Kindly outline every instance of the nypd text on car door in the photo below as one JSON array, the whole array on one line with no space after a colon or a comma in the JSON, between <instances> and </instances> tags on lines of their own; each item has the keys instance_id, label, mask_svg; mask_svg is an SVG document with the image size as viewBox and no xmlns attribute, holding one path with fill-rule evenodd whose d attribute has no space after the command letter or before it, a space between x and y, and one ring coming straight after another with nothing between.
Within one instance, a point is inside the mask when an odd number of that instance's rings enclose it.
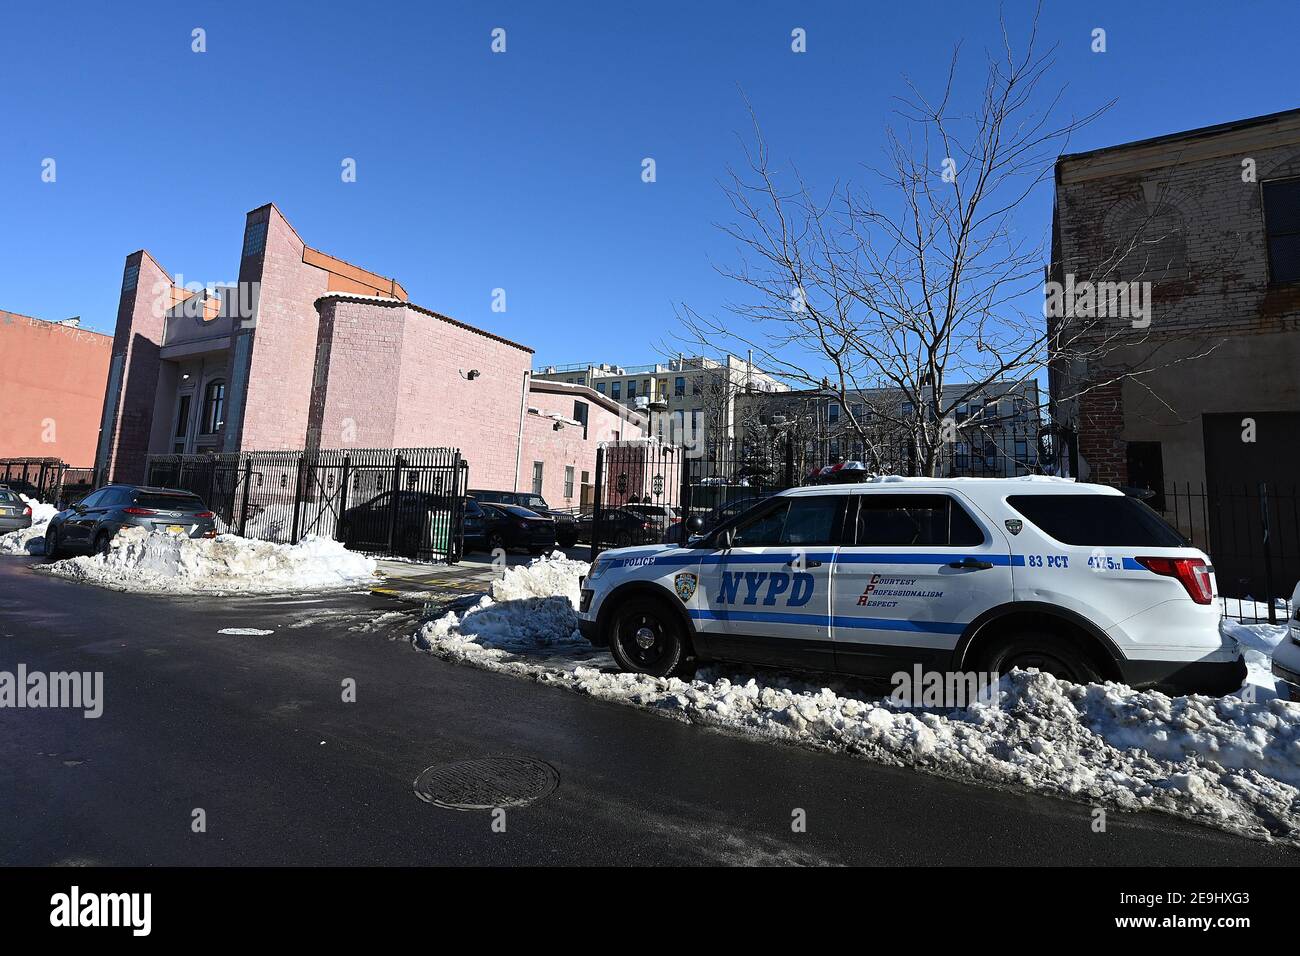
<instances>
[{"instance_id":1,"label":"nypd text on car door","mask_svg":"<svg viewBox=\"0 0 1300 956\"><path fill-rule=\"evenodd\" d=\"M717 541L717 549L701 560L698 605L692 612L699 641L711 656L810 667L830 668L833 663L829 622L830 606L830 574L841 532L846 495L830 494L781 497L742 520L729 531L730 541Z\"/></svg>"}]
</instances>

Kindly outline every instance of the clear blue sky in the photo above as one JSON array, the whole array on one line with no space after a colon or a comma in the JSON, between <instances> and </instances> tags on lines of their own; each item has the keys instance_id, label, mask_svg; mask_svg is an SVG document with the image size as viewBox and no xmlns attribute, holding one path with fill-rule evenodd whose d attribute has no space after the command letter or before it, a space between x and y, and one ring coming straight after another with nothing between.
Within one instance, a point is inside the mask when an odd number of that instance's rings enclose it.
<instances>
[{"instance_id":1,"label":"clear blue sky","mask_svg":"<svg viewBox=\"0 0 1300 956\"><path fill-rule=\"evenodd\" d=\"M905 72L926 90L936 88L957 40L972 68L997 34L994 3L772 2L537 3L97 2L12 3L0 16L0 309L57 319L79 313L88 327L112 331L124 255L143 246L188 282L235 280L245 211L274 200L309 244L404 282L414 301L534 346L539 363L593 360L648 362L674 326L674 302L713 312L739 293L710 263L734 261L732 246L713 224L727 216L718 180L739 157L736 134L747 126L742 87L760 116L775 157L793 159L814 183L865 176L860 164L879 161L882 128ZM1296 107L1297 6L1291 3L1049 3L1040 32L1059 47L1055 80L1068 86L1063 109L1083 113L1116 96L1119 105L1070 144L1075 151ZM1045 234L1050 222L1049 189L1024 207L1020 229ZM1005 3L1012 28L1027 23L1032 4ZM490 53L490 30L507 29L508 53ZM793 27L807 29L808 53L789 51ZM192 28L207 30L208 53L191 53ZM342 158L357 159L358 182L340 181ZM1090 31L1107 30L1108 52L1090 52ZM491 289L506 288L508 312L491 312ZM641 159L656 159L658 182L641 182ZM41 161L57 160L57 183L41 183Z\"/></svg>"}]
</instances>

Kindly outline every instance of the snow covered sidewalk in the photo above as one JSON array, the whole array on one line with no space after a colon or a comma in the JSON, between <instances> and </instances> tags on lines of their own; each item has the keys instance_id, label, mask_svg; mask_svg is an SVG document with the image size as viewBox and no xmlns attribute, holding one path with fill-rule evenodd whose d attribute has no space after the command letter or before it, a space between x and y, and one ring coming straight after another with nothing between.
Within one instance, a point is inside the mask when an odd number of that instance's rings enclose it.
<instances>
[{"instance_id":1,"label":"snow covered sidewalk","mask_svg":"<svg viewBox=\"0 0 1300 956\"><path fill-rule=\"evenodd\" d=\"M37 571L120 590L159 593L271 593L338 588L365 584L375 579L375 560L347 549L335 540L309 536L296 545L279 544L224 534L212 539L195 539L150 532L142 528L125 528L114 537L107 553L75 557L38 567Z\"/></svg>"},{"instance_id":2,"label":"snow covered sidewalk","mask_svg":"<svg viewBox=\"0 0 1300 956\"><path fill-rule=\"evenodd\" d=\"M576 630L577 581L587 566L557 554L510 570L473 609L426 623L413 638L417 646L444 658L571 689L600 699L641 707L666 717L803 746L854 753L887 764L912 766L949 777L1028 789L1113 808L1158 810L1238 833L1300 845L1300 706L1275 699L1173 697L1118 685L1072 685L1038 673L1017 672L1003 676L996 701L959 710L907 709L858 688L730 667L703 668L696 680L661 679L618 672L608 654L591 647Z\"/></svg>"},{"instance_id":3,"label":"snow covered sidewalk","mask_svg":"<svg viewBox=\"0 0 1300 956\"><path fill-rule=\"evenodd\" d=\"M0 536L0 554L23 554L44 555L44 533L49 521L58 511L54 506L37 501L20 494L19 496L32 510L32 523L29 528L6 533Z\"/></svg>"}]
</instances>

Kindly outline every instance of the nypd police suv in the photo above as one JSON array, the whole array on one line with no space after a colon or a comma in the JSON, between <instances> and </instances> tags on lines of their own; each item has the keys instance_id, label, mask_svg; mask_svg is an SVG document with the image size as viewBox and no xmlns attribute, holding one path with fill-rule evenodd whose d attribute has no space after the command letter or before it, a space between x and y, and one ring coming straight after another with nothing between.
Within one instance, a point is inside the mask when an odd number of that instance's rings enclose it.
<instances>
[{"instance_id":1,"label":"nypd police suv","mask_svg":"<svg viewBox=\"0 0 1300 956\"><path fill-rule=\"evenodd\" d=\"M582 584L579 627L593 645L608 646L621 669L660 676L688 673L697 662L717 660L806 668L883 678L919 665L928 670L998 672L1032 667L1075 682L1111 680L1177 692L1228 693L1240 687L1246 669L1234 642L1219 635L1215 579L1208 559L1145 505L1115 489L1052 478L986 479L921 479L886 477L857 484L798 488L773 496L687 545L625 548L599 554Z\"/></svg>"}]
</instances>

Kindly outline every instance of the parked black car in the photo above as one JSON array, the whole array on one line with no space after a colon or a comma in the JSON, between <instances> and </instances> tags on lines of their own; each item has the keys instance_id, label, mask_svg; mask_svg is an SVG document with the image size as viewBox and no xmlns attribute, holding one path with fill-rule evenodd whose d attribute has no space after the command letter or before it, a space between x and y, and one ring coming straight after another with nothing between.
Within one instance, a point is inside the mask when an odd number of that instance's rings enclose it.
<instances>
[{"instance_id":1,"label":"parked black car","mask_svg":"<svg viewBox=\"0 0 1300 956\"><path fill-rule=\"evenodd\" d=\"M445 495L415 490L398 491L396 501L392 491L385 492L344 511L338 520L336 536L349 549L365 551L389 551L390 526L392 537L392 553L411 559L449 553L455 547L451 537L451 499Z\"/></svg>"},{"instance_id":2,"label":"parked black car","mask_svg":"<svg viewBox=\"0 0 1300 956\"><path fill-rule=\"evenodd\" d=\"M661 523L658 518L639 513L623 508L603 509L601 518L602 532L600 546L606 548L659 543L663 532ZM587 539L591 538L591 516L584 516L587 523L586 527Z\"/></svg>"},{"instance_id":3,"label":"parked black car","mask_svg":"<svg viewBox=\"0 0 1300 956\"><path fill-rule=\"evenodd\" d=\"M131 485L111 485L93 492L76 504L54 516L45 533L46 556L57 557L63 550L85 549L106 552L113 537L122 527L142 527L152 531L171 533L192 538L214 537L217 533L215 516L197 495L183 490Z\"/></svg>"},{"instance_id":4,"label":"parked black car","mask_svg":"<svg viewBox=\"0 0 1300 956\"><path fill-rule=\"evenodd\" d=\"M555 524L556 540L561 547L571 547L578 541L578 526L572 514L551 509L543 497L532 493L509 491L471 490L467 493L479 502L521 507L540 515L552 518Z\"/></svg>"},{"instance_id":5,"label":"parked black car","mask_svg":"<svg viewBox=\"0 0 1300 956\"><path fill-rule=\"evenodd\" d=\"M480 505L473 497L465 499L463 534L463 547L466 554L476 551L492 551L494 546L504 546L506 532L503 526L511 520L509 516L491 505Z\"/></svg>"},{"instance_id":6,"label":"parked black car","mask_svg":"<svg viewBox=\"0 0 1300 956\"><path fill-rule=\"evenodd\" d=\"M533 554L540 554L554 548L556 543L555 521L549 517L518 506L480 503L479 507L485 513L481 539L486 550L493 551L499 548L508 551L514 549L525 550ZM466 531L466 551L470 551L468 525Z\"/></svg>"}]
</instances>

